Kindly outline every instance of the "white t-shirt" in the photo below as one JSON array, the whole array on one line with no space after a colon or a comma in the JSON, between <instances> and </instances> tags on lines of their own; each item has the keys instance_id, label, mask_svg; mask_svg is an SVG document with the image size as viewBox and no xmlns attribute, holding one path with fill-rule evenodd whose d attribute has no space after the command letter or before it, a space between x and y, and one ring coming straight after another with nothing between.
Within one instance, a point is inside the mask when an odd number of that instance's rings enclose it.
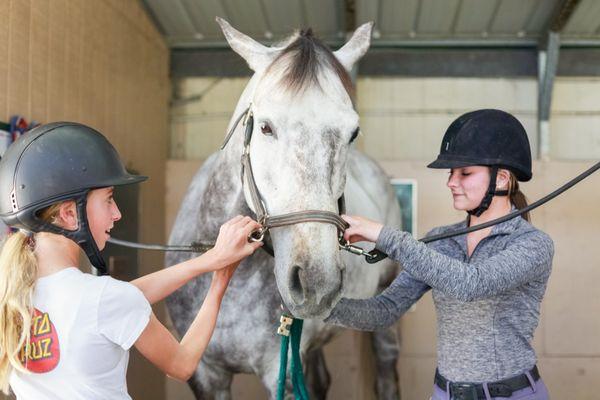
<instances>
[{"instance_id":1,"label":"white t-shirt","mask_svg":"<svg viewBox=\"0 0 600 400\"><path fill-rule=\"evenodd\" d=\"M131 284L107 276L99 277L84 273L73 266L37 280L34 295L35 315L33 321L30 354L27 367L32 373L13 372L9 383L18 400L66 399L70 400L131 399L127 392L126 373L130 349L147 325L151 314L151 308L147 300L139 289Z\"/></svg>"}]
</instances>

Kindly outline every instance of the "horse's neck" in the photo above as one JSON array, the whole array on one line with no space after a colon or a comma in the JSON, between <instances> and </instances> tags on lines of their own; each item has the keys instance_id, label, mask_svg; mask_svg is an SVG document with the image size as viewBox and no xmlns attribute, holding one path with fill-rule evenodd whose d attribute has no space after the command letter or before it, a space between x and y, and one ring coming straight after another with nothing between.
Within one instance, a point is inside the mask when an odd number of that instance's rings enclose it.
<instances>
[{"instance_id":1,"label":"horse's neck","mask_svg":"<svg viewBox=\"0 0 600 400\"><path fill-rule=\"evenodd\" d=\"M207 233L215 239L221 225L229 219L238 214L250 215L250 211L246 205L242 190L240 174L241 165L232 162L232 159L223 153L218 155L218 158L211 168L205 189L201 199L201 205L199 211L199 225L204 227Z\"/></svg>"}]
</instances>

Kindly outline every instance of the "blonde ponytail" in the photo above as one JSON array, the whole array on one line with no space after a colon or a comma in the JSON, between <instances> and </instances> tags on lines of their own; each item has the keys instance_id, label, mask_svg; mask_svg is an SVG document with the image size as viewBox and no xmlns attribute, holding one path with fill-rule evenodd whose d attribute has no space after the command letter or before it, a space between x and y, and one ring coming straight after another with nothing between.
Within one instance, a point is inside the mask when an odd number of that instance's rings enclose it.
<instances>
[{"instance_id":1,"label":"blonde ponytail","mask_svg":"<svg viewBox=\"0 0 600 400\"><path fill-rule=\"evenodd\" d=\"M21 350L25 347L25 354L28 354L28 350L33 309L33 294L37 273L37 262L30 244L30 239L25 233L17 232L10 235L5 241L0 254L0 390L8 395L9 381L13 368L24 372L25 368L20 358Z\"/></svg>"},{"instance_id":2,"label":"blonde ponytail","mask_svg":"<svg viewBox=\"0 0 600 400\"><path fill-rule=\"evenodd\" d=\"M9 379L14 369L23 372L27 372L22 355L29 354L30 336L33 312L33 293L37 277L38 264L33 247L33 238L19 231L9 235L5 240L0 253L0 389L3 393L8 394L9 388ZM58 212L60 204L49 207L40 213L40 217L47 221L53 220Z\"/></svg>"}]
</instances>

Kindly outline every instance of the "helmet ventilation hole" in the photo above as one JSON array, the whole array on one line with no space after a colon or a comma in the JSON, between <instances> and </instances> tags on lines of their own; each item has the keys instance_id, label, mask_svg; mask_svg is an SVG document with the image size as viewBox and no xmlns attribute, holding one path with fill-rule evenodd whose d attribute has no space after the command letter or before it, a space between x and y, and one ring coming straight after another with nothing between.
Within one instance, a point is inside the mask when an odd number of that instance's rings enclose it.
<instances>
[{"instance_id":1,"label":"helmet ventilation hole","mask_svg":"<svg viewBox=\"0 0 600 400\"><path fill-rule=\"evenodd\" d=\"M18 206L17 204L15 191L13 190L11 193L11 200L12 210L13 212L17 212L18 210Z\"/></svg>"}]
</instances>

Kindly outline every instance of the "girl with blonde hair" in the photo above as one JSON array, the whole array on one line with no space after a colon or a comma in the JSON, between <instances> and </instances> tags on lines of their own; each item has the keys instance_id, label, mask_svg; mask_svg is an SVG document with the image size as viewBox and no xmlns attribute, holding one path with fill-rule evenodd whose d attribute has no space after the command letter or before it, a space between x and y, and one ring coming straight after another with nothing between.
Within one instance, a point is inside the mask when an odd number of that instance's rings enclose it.
<instances>
[{"instance_id":1,"label":"girl with blonde hair","mask_svg":"<svg viewBox=\"0 0 600 400\"><path fill-rule=\"evenodd\" d=\"M30 131L9 148L0 162L0 217L4 223L19 230L7 237L0 254L0 387L5 394L11 389L19 399L129 399L125 378L130 348L135 345L139 352L169 376L186 381L194 372L212 334L223 295L239 262L258 248L261 243L248 243L248 235L261 226L247 217L235 217L222 226L214 248L199 257L126 283L112 278L84 273L78 269L80 249L84 250L93 266L102 274L106 274L106 266L100 254L110 236L110 230L122 216L113 198L113 187L144 181L146 177L128 174L116 151L102 134L84 125L66 122L42 125ZM203 304L184 337L178 342L154 315L150 305L161 300L198 275L214 271L213 280Z\"/></svg>"}]
</instances>

